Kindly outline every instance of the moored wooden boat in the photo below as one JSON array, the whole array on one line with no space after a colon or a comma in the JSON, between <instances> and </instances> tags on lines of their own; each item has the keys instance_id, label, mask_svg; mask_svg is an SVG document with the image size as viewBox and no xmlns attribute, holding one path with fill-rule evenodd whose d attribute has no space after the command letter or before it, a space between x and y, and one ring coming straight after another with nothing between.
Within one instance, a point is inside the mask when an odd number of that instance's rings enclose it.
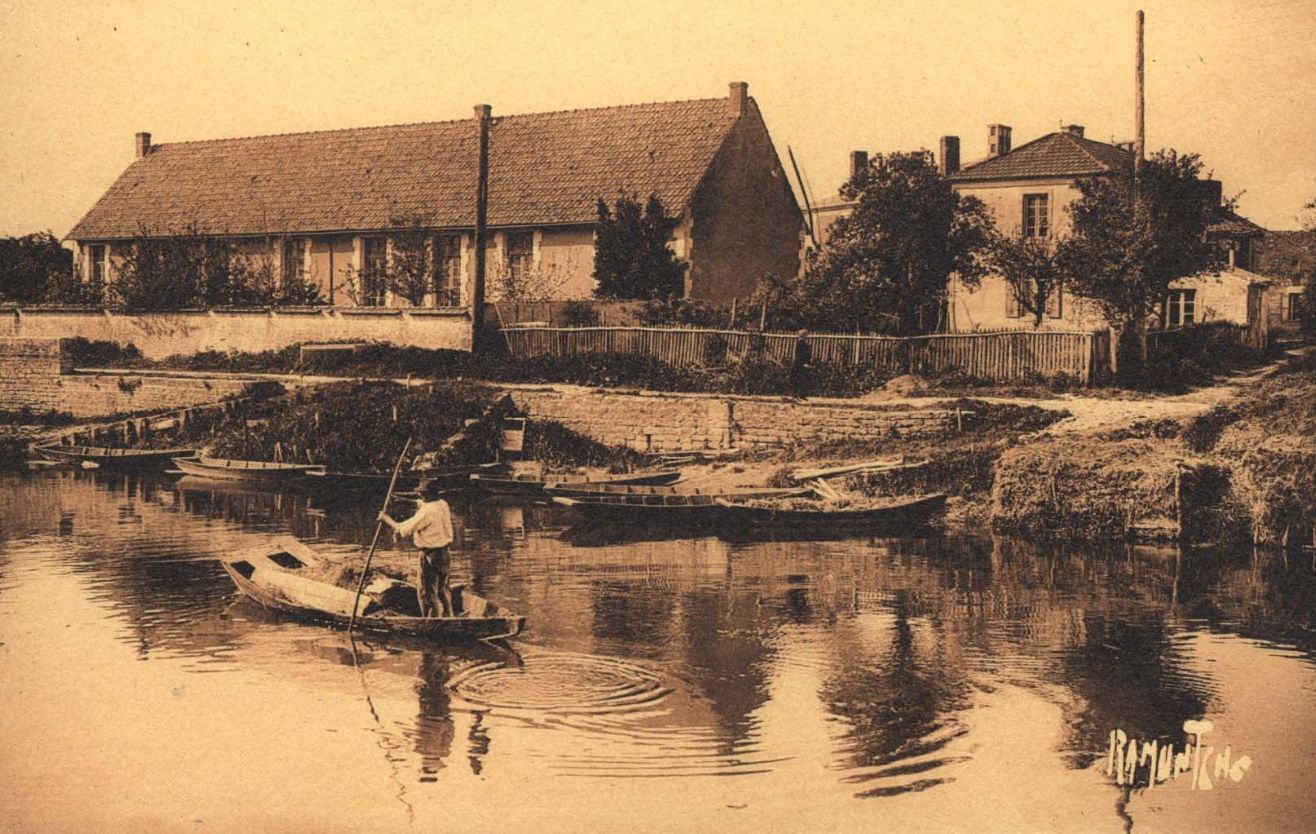
<instances>
[{"instance_id":1,"label":"moored wooden boat","mask_svg":"<svg viewBox=\"0 0 1316 834\"><path fill-rule=\"evenodd\" d=\"M639 524L717 524L731 520L731 513L718 499L725 499L729 501L797 497L811 494L809 489L754 488L733 490L714 490L673 486L583 485L551 484L545 490L556 503L570 507L590 518Z\"/></svg>"},{"instance_id":2,"label":"moored wooden boat","mask_svg":"<svg viewBox=\"0 0 1316 834\"><path fill-rule=\"evenodd\" d=\"M172 458L176 468L186 475L213 480L226 480L269 483L283 483L301 478L309 472L323 470L322 466L317 465L222 459L195 455Z\"/></svg>"},{"instance_id":3,"label":"moored wooden boat","mask_svg":"<svg viewBox=\"0 0 1316 834\"><path fill-rule=\"evenodd\" d=\"M175 457L195 455L196 450L183 448L167 449L131 449L53 444L40 444L31 447L31 451L50 461L75 463L92 462L107 468L155 468L167 466Z\"/></svg>"},{"instance_id":4,"label":"moored wooden boat","mask_svg":"<svg viewBox=\"0 0 1316 834\"><path fill-rule=\"evenodd\" d=\"M653 472L631 473L594 477L574 475L521 475L506 473L477 473L470 476L471 485L495 494L542 496L550 486L588 487L593 486L616 485L654 486L671 484L681 477L680 470L662 470Z\"/></svg>"},{"instance_id":5,"label":"moored wooden boat","mask_svg":"<svg viewBox=\"0 0 1316 834\"><path fill-rule=\"evenodd\" d=\"M287 538L221 557L221 564L240 591L264 607L297 617L344 626L348 625L356 595L354 589L343 588L315 577L325 572L327 564L312 548L294 539ZM420 617L414 586L381 576L365 587L357 610L356 627L363 632L411 637L437 642L456 642L513 637L523 629L526 619L457 586L452 589L456 617Z\"/></svg>"},{"instance_id":6,"label":"moored wooden boat","mask_svg":"<svg viewBox=\"0 0 1316 834\"><path fill-rule=\"evenodd\" d=\"M729 519L756 528L842 527L847 529L864 528L896 529L923 526L932 515L945 507L945 494L922 494L873 500L860 505L836 507L823 502L806 499L745 499L719 498L717 502L727 510Z\"/></svg>"},{"instance_id":7,"label":"moored wooden boat","mask_svg":"<svg viewBox=\"0 0 1316 834\"><path fill-rule=\"evenodd\" d=\"M351 472L339 472L324 470L311 470L306 473L311 484L328 488L356 491L382 491L388 487L390 477L389 473ZM495 464L482 464L437 470L409 471L400 474L395 488L402 491L415 490L422 480L432 481L442 488L459 488L467 486L473 473L491 467Z\"/></svg>"}]
</instances>

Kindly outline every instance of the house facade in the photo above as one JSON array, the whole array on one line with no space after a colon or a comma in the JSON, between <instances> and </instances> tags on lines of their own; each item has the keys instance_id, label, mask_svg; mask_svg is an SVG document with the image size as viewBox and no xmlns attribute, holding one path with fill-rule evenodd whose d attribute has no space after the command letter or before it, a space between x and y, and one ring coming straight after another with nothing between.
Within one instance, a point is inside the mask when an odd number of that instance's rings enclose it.
<instances>
[{"instance_id":1,"label":"house facade","mask_svg":"<svg viewBox=\"0 0 1316 834\"><path fill-rule=\"evenodd\" d=\"M1010 125L988 125L986 158L961 168L959 137L942 136L936 164L958 194L976 197L989 208L1001 233L1017 237L1042 240L1066 236L1072 230L1069 208L1081 195L1078 184L1088 178L1114 175L1128 171L1133 165L1132 143L1111 144L1088 139L1081 125L1070 125L1015 148ZM1162 305L1161 326L1173 327L1208 321L1250 322L1249 308L1255 313L1269 283L1255 271L1255 241L1265 230L1222 208L1220 218L1207 232L1226 251L1228 267L1219 272L1177 280ZM946 327L951 333L1033 328L1034 316L1020 303L1007 280L989 274L974 288L952 277L948 291ZM1094 303L1070 295L1063 287L1050 298L1040 326L1046 329L1085 330L1107 326L1106 319ZM815 227L824 230L854 208L851 202L839 198L823 201L815 217ZM1203 183L1204 198L1221 204L1221 183L1208 180ZM859 150L851 156L851 172L867 164L867 155Z\"/></svg>"},{"instance_id":2,"label":"house facade","mask_svg":"<svg viewBox=\"0 0 1316 834\"><path fill-rule=\"evenodd\" d=\"M412 248L420 234L433 280L425 306L462 307L471 305L481 107L474 119L231 139L152 144L150 133L136 134L136 159L68 234L83 279L110 284L135 238L194 234L227 240L240 258L267 263L280 278L309 280L334 307L404 306L382 281L404 238ZM718 302L749 294L761 275L796 273L803 219L759 110L745 83L735 82L723 98L492 117L488 123L487 294L492 301L510 287L531 287L538 295L579 299L592 295L596 201L627 193L642 201L654 193L678 222L670 247L687 264L685 297Z\"/></svg>"}]
</instances>

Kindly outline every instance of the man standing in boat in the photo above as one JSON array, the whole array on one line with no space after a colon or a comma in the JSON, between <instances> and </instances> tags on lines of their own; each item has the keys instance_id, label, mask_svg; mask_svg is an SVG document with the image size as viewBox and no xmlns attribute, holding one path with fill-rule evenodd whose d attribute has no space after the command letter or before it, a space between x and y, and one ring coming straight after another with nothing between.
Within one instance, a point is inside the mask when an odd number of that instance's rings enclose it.
<instances>
[{"instance_id":1,"label":"man standing in boat","mask_svg":"<svg viewBox=\"0 0 1316 834\"><path fill-rule=\"evenodd\" d=\"M450 509L435 481L425 480L419 485L416 496L417 511L408 519L399 523L384 512L379 513L379 520L385 523L401 536L411 536L414 544L420 551L417 591L421 613L423 617L452 616L449 547L454 537Z\"/></svg>"}]
</instances>

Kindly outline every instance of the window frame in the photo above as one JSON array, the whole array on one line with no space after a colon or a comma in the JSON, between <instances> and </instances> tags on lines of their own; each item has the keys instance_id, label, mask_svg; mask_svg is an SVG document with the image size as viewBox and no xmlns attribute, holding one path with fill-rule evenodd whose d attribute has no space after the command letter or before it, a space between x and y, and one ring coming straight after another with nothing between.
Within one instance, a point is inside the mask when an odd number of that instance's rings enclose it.
<instances>
[{"instance_id":1,"label":"window frame","mask_svg":"<svg viewBox=\"0 0 1316 834\"><path fill-rule=\"evenodd\" d=\"M283 239L282 250L281 278L282 286L287 287L294 283L305 280L306 274L306 237L288 237Z\"/></svg>"},{"instance_id":2,"label":"window frame","mask_svg":"<svg viewBox=\"0 0 1316 834\"><path fill-rule=\"evenodd\" d=\"M88 249L88 260L87 279L88 283L103 285L107 283L108 275L109 244L89 244Z\"/></svg>"},{"instance_id":3,"label":"window frame","mask_svg":"<svg viewBox=\"0 0 1316 834\"><path fill-rule=\"evenodd\" d=\"M462 234L436 235L433 253L433 288L436 307L452 307L461 306L461 293L463 280L462 257L464 243Z\"/></svg>"},{"instance_id":4,"label":"window frame","mask_svg":"<svg viewBox=\"0 0 1316 834\"><path fill-rule=\"evenodd\" d=\"M1196 289L1186 288L1169 289L1166 300L1165 325L1167 329L1178 329L1198 323L1196 315Z\"/></svg>"},{"instance_id":5,"label":"window frame","mask_svg":"<svg viewBox=\"0 0 1316 834\"><path fill-rule=\"evenodd\" d=\"M504 251L504 257L509 275L513 277L521 278L530 274L534 267L534 230L520 230L506 232ZM513 241L525 241L525 249L513 247Z\"/></svg>"},{"instance_id":6,"label":"window frame","mask_svg":"<svg viewBox=\"0 0 1316 834\"><path fill-rule=\"evenodd\" d=\"M388 237L382 236L369 236L362 239L361 298L361 306L374 307L387 306Z\"/></svg>"},{"instance_id":7,"label":"window frame","mask_svg":"<svg viewBox=\"0 0 1316 834\"><path fill-rule=\"evenodd\" d=\"M1022 198L1022 238L1027 239L1045 239L1049 237L1050 231L1050 193L1025 193Z\"/></svg>"}]
</instances>

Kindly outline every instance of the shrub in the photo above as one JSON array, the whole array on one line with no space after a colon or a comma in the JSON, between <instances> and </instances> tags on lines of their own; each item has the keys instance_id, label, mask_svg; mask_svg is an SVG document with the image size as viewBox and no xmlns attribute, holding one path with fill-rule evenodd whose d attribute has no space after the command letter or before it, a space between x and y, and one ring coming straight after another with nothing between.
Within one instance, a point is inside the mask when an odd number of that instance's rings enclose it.
<instances>
[{"instance_id":1,"label":"shrub","mask_svg":"<svg viewBox=\"0 0 1316 834\"><path fill-rule=\"evenodd\" d=\"M143 358L139 349L134 344L97 340L90 340L80 337L65 339L65 350L75 366L107 367L141 364Z\"/></svg>"},{"instance_id":2,"label":"shrub","mask_svg":"<svg viewBox=\"0 0 1316 834\"><path fill-rule=\"evenodd\" d=\"M575 301L569 301L564 305L561 315L561 321L564 326L571 327L581 327L598 326L600 321L598 309L593 305L587 302Z\"/></svg>"},{"instance_id":3,"label":"shrub","mask_svg":"<svg viewBox=\"0 0 1316 834\"><path fill-rule=\"evenodd\" d=\"M1224 430L1241 416L1230 405L1222 403L1214 406L1207 411L1191 419L1181 432L1181 437L1186 446L1194 452L1203 453L1213 449Z\"/></svg>"}]
</instances>

